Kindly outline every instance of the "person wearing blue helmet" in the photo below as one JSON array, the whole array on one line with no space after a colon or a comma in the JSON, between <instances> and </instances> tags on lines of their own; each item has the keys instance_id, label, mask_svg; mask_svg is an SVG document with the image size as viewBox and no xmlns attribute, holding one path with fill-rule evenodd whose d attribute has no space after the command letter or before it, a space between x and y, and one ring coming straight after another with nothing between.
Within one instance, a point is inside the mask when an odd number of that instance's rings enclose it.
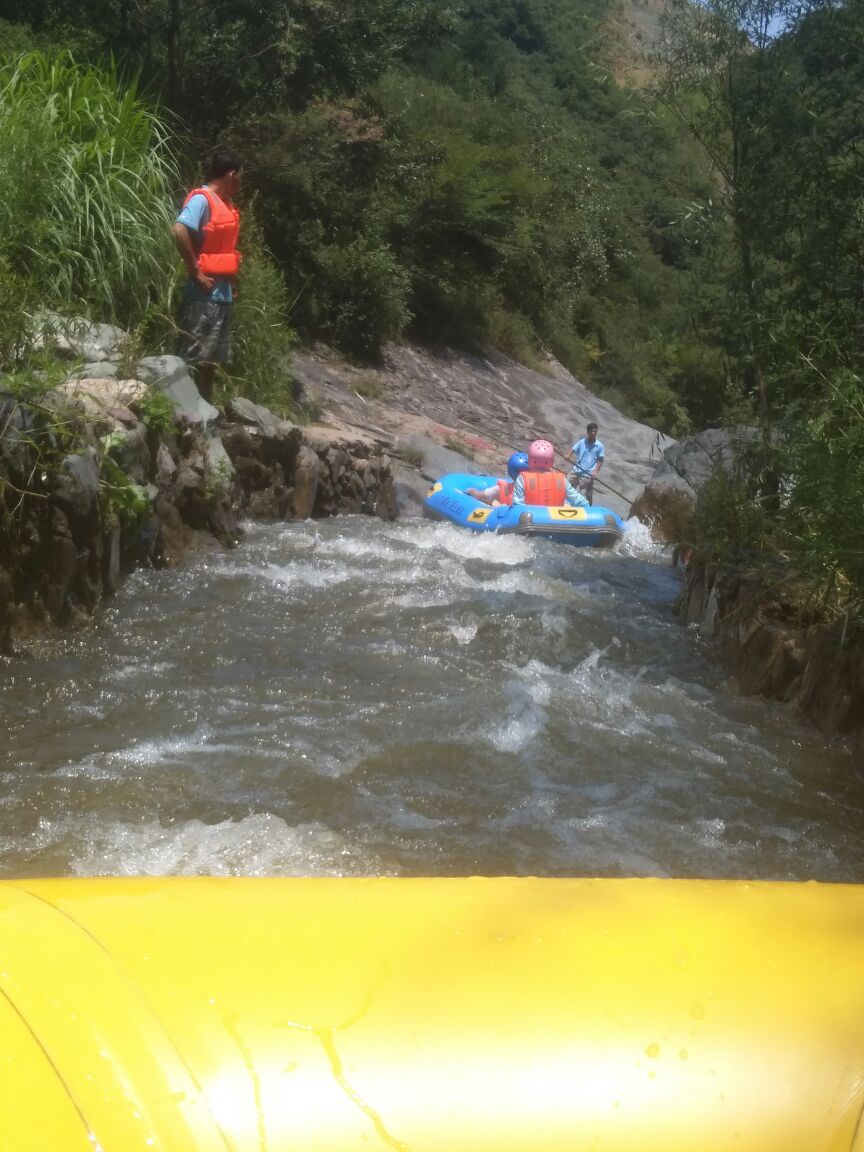
<instances>
[{"instance_id":1,"label":"person wearing blue helmet","mask_svg":"<svg viewBox=\"0 0 864 1152\"><path fill-rule=\"evenodd\" d=\"M492 506L511 505L513 501L514 483L520 473L528 468L528 455L523 452L515 452L508 458L507 467L510 480L499 480L493 485L485 489L467 488L465 494L477 500Z\"/></svg>"}]
</instances>

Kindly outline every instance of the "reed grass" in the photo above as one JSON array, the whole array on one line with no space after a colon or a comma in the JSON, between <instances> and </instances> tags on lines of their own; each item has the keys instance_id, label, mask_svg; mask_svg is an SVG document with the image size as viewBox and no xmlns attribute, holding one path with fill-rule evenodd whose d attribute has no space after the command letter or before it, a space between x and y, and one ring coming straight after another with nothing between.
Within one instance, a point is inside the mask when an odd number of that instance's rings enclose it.
<instances>
[{"instance_id":1,"label":"reed grass","mask_svg":"<svg viewBox=\"0 0 864 1152\"><path fill-rule=\"evenodd\" d=\"M175 267L170 238L173 204L180 182L166 119L139 97L135 84L122 83L114 70L79 65L68 52L52 57L36 51L0 65L0 253L11 272L29 282L31 294L41 305L67 313L84 312L134 328L155 301L166 298Z\"/></svg>"}]
</instances>

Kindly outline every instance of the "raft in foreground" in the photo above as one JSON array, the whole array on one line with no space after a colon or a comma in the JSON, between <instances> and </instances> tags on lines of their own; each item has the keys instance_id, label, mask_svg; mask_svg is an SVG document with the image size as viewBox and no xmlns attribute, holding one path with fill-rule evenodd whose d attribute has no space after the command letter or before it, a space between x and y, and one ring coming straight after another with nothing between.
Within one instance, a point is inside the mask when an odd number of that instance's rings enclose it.
<instances>
[{"instance_id":1,"label":"raft in foreground","mask_svg":"<svg viewBox=\"0 0 864 1152\"><path fill-rule=\"evenodd\" d=\"M557 542L581 546L612 547L624 536L625 524L615 512L599 506L585 508L528 506L503 506L494 508L465 494L467 488L484 489L496 484L496 477L462 474L448 474L440 479L429 492L424 502L424 513L434 518L449 520L456 525L480 532L491 532L543 537Z\"/></svg>"},{"instance_id":2,"label":"raft in foreground","mask_svg":"<svg viewBox=\"0 0 864 1152\"><path fill-rule=\"evenodd\" d=\"M860 1152L864 1147L864 887L722 882L497 879L135 880L23 881L0 886L0 1120L3 1152L384 1152L625 1152Z\"/></svg>"}]
</instances>

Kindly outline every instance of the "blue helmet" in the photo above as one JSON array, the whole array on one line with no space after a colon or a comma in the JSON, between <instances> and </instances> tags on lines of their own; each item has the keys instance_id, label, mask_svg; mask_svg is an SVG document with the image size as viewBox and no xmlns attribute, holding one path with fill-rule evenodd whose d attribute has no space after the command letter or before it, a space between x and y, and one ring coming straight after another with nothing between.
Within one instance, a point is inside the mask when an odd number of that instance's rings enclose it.
<instances>
[{"instance_id":1,"label":"blue helmet","mask_svg":"<svg viewBox=\"0 0 864 1152\"><path fill-rule=\"evenodd\" d=\"M507 464L507 470L510 477L515 481L518 475L529 467L529 462L527 454L523 452L515 452L509 458Z\"/></svg>"}]
</instances>

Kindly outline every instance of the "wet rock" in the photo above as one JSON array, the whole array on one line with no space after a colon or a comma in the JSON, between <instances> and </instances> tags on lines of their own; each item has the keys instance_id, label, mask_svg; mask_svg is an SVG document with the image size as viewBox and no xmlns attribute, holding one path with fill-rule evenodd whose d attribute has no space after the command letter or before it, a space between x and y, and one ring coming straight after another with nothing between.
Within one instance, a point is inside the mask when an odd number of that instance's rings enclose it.
<instances>
[{"instance_id":1,"label":"wet rock","mask_svg":"<svg viewBox=\"0 0 864 1152\"><path fill-rule=\"evenodd\" d=\"M0 471L0 475L4 474L20 486L25 483L34 459L33 439L38 429L38 420L35 412L10 395L4 395L0 387Z\"/></svg>"},{"instance_id":2,"label":"wet rock","mask_svg":"<svg viewBox=\"0 0 864 1152\"><path fill-rule=\"evenodd\" d=\"M119 365L111 361L97 361L86 363L72 371L67 379L67 384L73 384L78 380L90 380L97 379L102 380L115 379L119 377Z\"/></svg>"},{"instance_id":3,"label":"wet rock","mask_svg":"<svg viewBox=\"0 0 864 1152\"><path fill-rule=\"evenodd\" d=\"M107 533L103 547L102 568L102 581L104 590L107 595L113 594L119 588L121 569L121 530L119 524L114 524Z\"/></svg>"},{"instance_id":4,"label":"wet rock","mask_svg":"<svg viewBox=\"0 0 864 1152\"><path fill-rule=\"evenodd\" d=\"M175 356L165 355L142 359L137 366L137 374L151 386L166 394L173 400L177 412L188 425L209 428L215 425L219 417L219 410L204 400L190 374L185 361Z\"/></svg>"},{"instance_id":5,"label":"wet rock","mask_svg":"<svg viewBox=\"0 0 864 1152\"><path fill-rule=\"evenodd\" d=\"M717 467L729 471L734 467L742 449L757 436L757 430L745 427L731 430L710 429L664 448L662 461L649 482L630 507L629 515L651 526L654 537L662 543L680 543L692 538L693 513L698 492Z\"/></svg>"},{"instance_id":6,"label":"wet rock","mask_svg":"<svg viewBox=\"0 0 864 1152\"><path fill-rule=\"evenodd\" d=\"M82 453L70 455L65 458L54 482L54 495L59 505L74 515L83 519L92 516L98 504L99 482L99 474L95 450L89 449Z\"/></svg>"},{"instance_id":7,"label":"wet rock","mask_svg":"<svg viewBox=\"0 0 864 1152\"><path fill-rule=\"evenodd\" d=\"M678 607L679 616L714 638L720 658L741 692L795 704L819 727L827 731L864 732L864 628L841 619L831 624L803 620L796 605L783 599L777 582L727 569L690 563Z\"/></svg>"},{"instance_id":8,"label":"wet rock","mask_svg":"<svg viewBox=\"0 0 864 1152\"><path fill-rule=\"evenodd\" d=\"M297 519L307 519L311 517L318 497L319 482L322 469L318 454L309 446L303 445L300 449L294 474L293 516Z\"/></svg>"},{"instance_id":9,"label":"wet rock","mask_svg":"<svg viewBox=\"0 0 864 1152\"><path fill-rule=\"evenodd\" d=\"M124 473L137 484L144 485L149 481L151 470L151 454L147 430L143 425L139 424L132 429L113 436L108 452Z\"/></svg>"},{"instance_id":10,"label":"wet rock","mask_svg":"<svg viewBox=\"0 0 864 1152\"><path fill-rule=\"evenodd\" d=\"M225 411L227 420L238 424L254 426L261 429L272 428L277 428L281 422L279 418L265 407L258 405L247 399L238 397L228 401Z\"/></svg>"},{"instance_id":11,"label":"wet rock","mask_svg":"<svg viewBox=\"0 0 864 1152\"><path fill-rule=\"evenodd\" d=\"M139 421L127 406L142 397L147 387L142 381L127 379L72 377L56 390L67 402L75 404L86 416L95 421L104 421L113 429L136 426Z\"/></svg>"},{"instance_id":12,"label":"wet rock","mask_svg":"<svg viewBox=\"0 0 864 1152\"><path fill-rule=\"evenodd\" d=\"M0 567L0 655L8 653L11 649L11 629L14 612L14 584L11 576L5 568Z\"/></svg>"},{"instance_id":13,"label":"wet rock","mask_svg":"<svg viewBox=\"0 0 864 1152\"><path fill-rule=\"evenodd\" d=\"M165 444L159 443L156 454L155 471L155 480L158 487L167 488L171 486L177 475L177 466L170 452Z\"/></svg>"}]
</instances>

